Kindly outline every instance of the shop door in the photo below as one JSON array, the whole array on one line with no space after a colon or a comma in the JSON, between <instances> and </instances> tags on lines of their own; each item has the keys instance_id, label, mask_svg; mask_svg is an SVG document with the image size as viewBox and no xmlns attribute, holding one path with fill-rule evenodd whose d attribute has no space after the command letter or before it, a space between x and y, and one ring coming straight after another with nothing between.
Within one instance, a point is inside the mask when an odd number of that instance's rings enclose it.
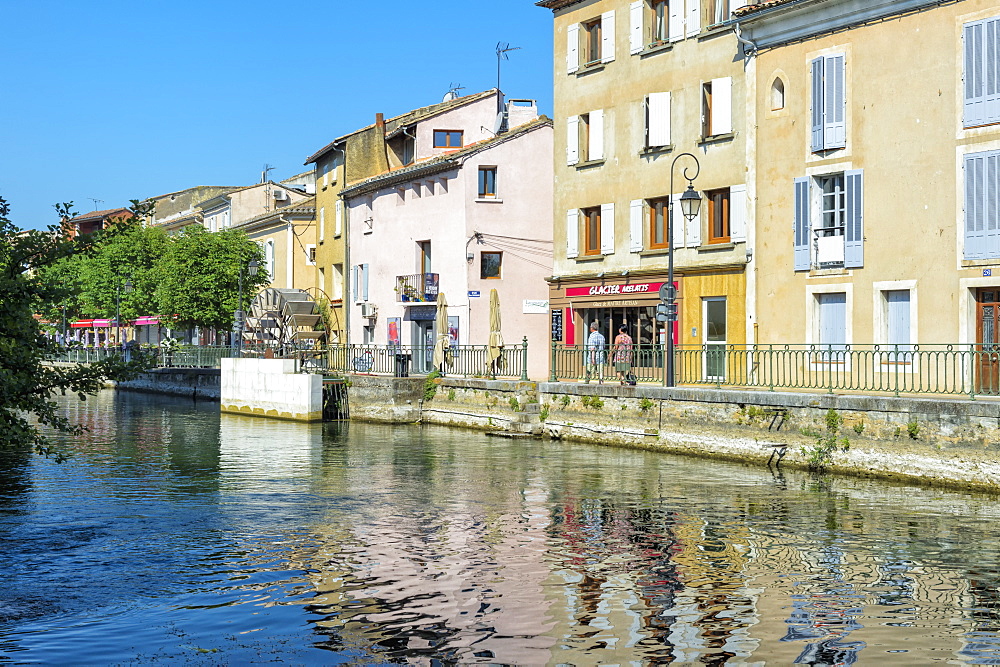
<instances>
[{"instance_id":1,"label":"shop door","mask_svg":"<svg viewBox=\"0 0 1000 667\"><path fill-rule=\"evenodd\" d=\"M998 325L1000 325L1000 288L986 288L978 290L976 309L977 324L976 357L976 394L1000 394L1000 340L998 340Z\"/></svg>"},{"instance_id":2,"label":"shop door","mask_svg":"<svg viewBox=\"0 0 1000 667\"><path fill-rule=\"evenodd\" d=\"M727 318L725 297L703 298L703 329L705 338L704 357L704 379L721 381L725 379L726 365Z\"/></svg>"},{"instance_id":3,"label":"shop door","mask_svg":"<svg viewBox=\"0 0 1000 667\"><path fill-rule=\"evenodd\" d=\"M413 358L412 360L414 372L419 374L428 373L432 370L433 358L434 342L433 320L423 320L413 322Z\"/></svg>"}]
</instances>

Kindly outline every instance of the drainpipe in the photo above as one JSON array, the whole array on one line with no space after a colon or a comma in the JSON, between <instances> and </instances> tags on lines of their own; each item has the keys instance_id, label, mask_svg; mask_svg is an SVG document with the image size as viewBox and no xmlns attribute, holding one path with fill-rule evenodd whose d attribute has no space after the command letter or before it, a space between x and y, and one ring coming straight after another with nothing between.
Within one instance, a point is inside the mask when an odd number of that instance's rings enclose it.
<instances>
[{"instance_id":1,"label":"drainpipe","mask_svg":"<svg viewBox=\"0 0 1000 667\"><path fill-rule=\"evenodd\" d=\"M744 52L746 56L751 57L755 55L758 47L751 41L743 37L739 23L738 22L734 24L734 33L738 41L743 47Z\"/></svg>"},{"instance_id":2,"label":"drainpipe","mask_svg":"<svg viewBox=\"0 0 1000 667\"><path fill-rule=\"evenodd\" d=\"M286 287L290 289L294 287L293 283L294 275L294 237L293 222L280 215L278 220L286 225Z\"/></svg>"}]
</instances>

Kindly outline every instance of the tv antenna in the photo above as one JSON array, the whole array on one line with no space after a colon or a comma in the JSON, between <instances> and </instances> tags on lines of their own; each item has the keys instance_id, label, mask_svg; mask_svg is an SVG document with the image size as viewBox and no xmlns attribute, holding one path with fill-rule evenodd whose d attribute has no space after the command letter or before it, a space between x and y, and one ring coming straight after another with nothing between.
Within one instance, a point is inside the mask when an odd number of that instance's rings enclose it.
<instances>
[{"instance_id":1,"label":"tv antenna","mask_svg":"<svg viewBox=\"0 0 1000 667\"><path fill-rule=\"evenodd\" d=\"M266 163L265 163L262 170L261 175L261 183L266 183L268 179L269 172L274 170L274 167Z\"/></svg>"},{"instance_id":2,"label":"tv antenna","mask_svg":"<svg viewBox=\"0 0 1000 667\"><path fill-rule=\"evenodd\" d=\"M497 90L500 91L501 71L501 64L502 60L509 60L508 52L520 49L522 47L512 47L506 42L499 42L496 46L497 64Z\"/></svg>"},{"instance_id":3,"label":"tv antenna","mask_svg":"<svg viewBox=\"0 0 1000 667\"><path fill-rule=\"evenodd\" d=\"M99 202L104 205L105 201L105 200L87 197L93 202L95 211L99 210L99 208L97 205L98 201Z\"/></svg>"},{"instance_id":4,"label":"tv antenna","mask_svg":"<svg viewBox=\"0 0 1000 667\"><path fill-rule=\"evenodd\" d=\"M448 91L445 95L443 101L446 102L456 99L461 95L457 92L465 88L458 83L449 83L449 87Z\"/></svg>"}]
</instances>

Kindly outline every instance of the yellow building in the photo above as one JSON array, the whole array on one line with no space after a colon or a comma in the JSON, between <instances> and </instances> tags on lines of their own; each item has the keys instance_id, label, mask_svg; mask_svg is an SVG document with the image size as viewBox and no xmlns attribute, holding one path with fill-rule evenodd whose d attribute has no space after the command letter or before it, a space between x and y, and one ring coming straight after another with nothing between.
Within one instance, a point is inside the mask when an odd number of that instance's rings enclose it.
<instances>
[{"instance_id":1,"label":"yellow building","mask_svg":"<svg viewBox=\"0 0 1000 667\"><path fill-rule=\"evenodd\" d=\"M983 0L942 3L908 0L801 2L773 0L735 12L744 38L753 54L746 69L754 176L749 190L756 209L756 254L749 280L759 321L760 343L808 343L838 349L880 343L908 352L914 344L960 343L993 350L1000 321L1000 274L991 275L1000 263L1000 91L999 6ZM983 355L983 365L974 360L978 392L997 393L997 364ZM918 365L904 357L885 372L913 374Z\"/></svg>"},{"instance_id":2,"label":"yellow building","mask_svg":"<svg viewBox=\"0 0 1000 667\"><path fill-rule=\"evenodd\" d=\"M668 262L673 251L680 317L673 336L678 344L744 344L751 324L745 314L745 269L747 262L747 182L744 66L727 3L642 0L544 0L536 4L554 11L555 205L555 267L550 282L550 306L554 320L562 319L562 336L555 342L584 343L588 323L596 320L609 342L623 321L638 344L663 343L666 330L655 318L658 288L668 282ZM676 205L673 225L668 216L670 196L679 197L689 185L688 175L702 200L699 215L687 223Z\"/></svg>"},{"instance_id":3,"label":"yellow building","mask_svg":"<svg viewBox=\"0 0 1000 667\"><path fill-rule=\"evenodd\" d=\"M417 156L417 138L411 130L416 121L481 100L498 92L493 90L460 98L450 93L443 102L413 110L386 120L381 112L377 114L375 123L335 139L308 158L305 163L316 165L316 264L319 288L330 298L331 308L332 343L347 343L349 308L345 308L344 297L346 291L345 266L351 265L347 244L347 218L341 193L347 183L352 183L411 164Z\"/></svg>"},{"instance_id":4,"label":"yellow building","mask_svg":"<svg viewBox=\"0 0 1000 667\"><path fill-rule=\"evenodd\" d=\"M244 231L250 239L258 243L264 251L264 266L270 278L269 287L309 290L317 286L315 231L315 197L309 197L282 208L265 212L233 226L234 229Z\"/></svg>"}]
</instances>

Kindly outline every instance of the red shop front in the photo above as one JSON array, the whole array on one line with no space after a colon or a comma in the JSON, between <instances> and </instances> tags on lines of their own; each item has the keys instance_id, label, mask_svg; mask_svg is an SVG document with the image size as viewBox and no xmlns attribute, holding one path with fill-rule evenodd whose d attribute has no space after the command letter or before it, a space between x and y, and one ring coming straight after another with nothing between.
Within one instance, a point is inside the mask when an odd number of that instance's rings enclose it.
<instances>
[{"instance_id":1,"label":"red shop front","mask_svg":"<svg viewBox=\"0 0 1000 667\"><path fill-rule=\"evenodd\" d=\"M658 291L665 282L665 277L651 276L645 278L615 282L599 279L550 282L550 315L552 323L551 341L568 345L581 345L585 343L591 322L597 322L599 331L611 342L622 324L626 325L629 334L638 345L665 344L665 324L656 321L656 307L660 302ZM675 323L673 329L674 342L678 343L679 323Z\"/></svg>"}]
</instances>

